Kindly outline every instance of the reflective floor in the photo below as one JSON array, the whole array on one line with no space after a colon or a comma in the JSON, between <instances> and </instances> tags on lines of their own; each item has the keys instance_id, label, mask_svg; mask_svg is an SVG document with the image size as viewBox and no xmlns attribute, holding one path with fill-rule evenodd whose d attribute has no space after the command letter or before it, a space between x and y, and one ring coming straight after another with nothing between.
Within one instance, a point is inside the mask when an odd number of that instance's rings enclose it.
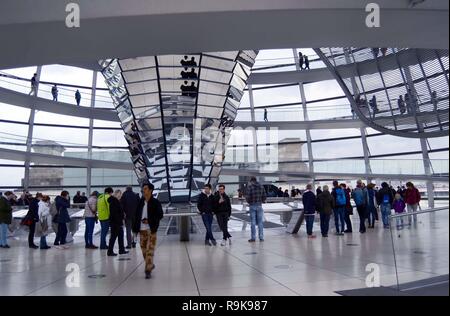
<instances>
[{"instance_id":1,"label":"reflective floor","mask_svg":"<svg viewBox=\"0 0 450 316\"><path fill-rule=\"evenodd\" d=\"M180 243L176 235L159 237L155 259L156 269L151 280L144 279L143 262L139 246L127 255L112 258L106 256L106 251L84 249L83 239L77 236L68 250L51 249L44 251L27 249L25 238L8 240L12 249L0 249L0 295L175 295L179 296L218 295L249 295L253 296L270 295L284 296L291 295L337 295L335 291L366 287L367 265L374 262L379 269L381 286L396 285L396 273L390 231L382 228L378 221L377 227L362 235L356 232L342 236L334 236L331 231L328 238L320 238L319 225L315 224L316 239L307 239L304 226L298 235L288 235L282 228L266 229L265 243L248 244L249 232L233 232L233 246L204 246L202 236L192 235L189 243ZM448 220L448 210L432 216L428 214L419 218L418 223L410 228L406 227L400 231L394 231L394 242L400 282L408 282L449 273ZM72 263L79 267L79 280L70 269ZM358 227L357 218L353 215L353 224ZM98 246L98 235L95 242ZM220 235L216 233L217 240Z\"/></svg>"}]
</instances>

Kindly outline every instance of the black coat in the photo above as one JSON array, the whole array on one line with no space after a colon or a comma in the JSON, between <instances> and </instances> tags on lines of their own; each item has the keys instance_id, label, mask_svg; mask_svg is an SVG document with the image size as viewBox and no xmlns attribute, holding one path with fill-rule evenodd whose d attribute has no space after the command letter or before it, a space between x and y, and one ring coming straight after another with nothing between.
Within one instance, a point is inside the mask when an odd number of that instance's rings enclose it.
<instances>
[{"instance_id":1,"label":"black coat","mask_svg":"<svg viewBox=\"0 0 450 316\"><path fill-rule=\"evenodd\" d=\"M302 196L302 200L304 207L304 214L315 214L316 210L316 198L315 194L311 191L306 191Z\"/></svg>"},{"instance_id":2,"label":"black coat","mask_svg":"<svg viewBox=\"0 0 450 316\"><path fill-rule=\"evenodd\" d=\"M147 208L148 218L150 229L152 233L156 233L159 227L160 221L164 216L164 214L161 203L155 198L153 197L147 202ZM139 233L142 219L143 208L145 203L144 197L142 197L139 202L134 219L133 218L132 229L134 233Z\"/></svg>"},{"instance_id":3,"label":"black coat","mask_svg":"<svg viewBox=\"0 0 450 316\"><path fill-rule=\"evenodd\" d=\"M137 194L132 191L125 191L122 196L120 201L124 212L127 219L131 219L131 220L135 217L136 211L138 207L139 202L139 198Z\"/></svg>"},{"instance_id":4,"label":"black coat","mask_svg":"<svg viewBox=\"0 0 450 316\"><path fill-rule=\"evenodd\" d=\"M110 219L110 225L113 226L118 227L123 226L124 216L124 212L122 208L121 204L119 200L113 196L110 196L108 199L110 214L109 221Z\"/></svg>"},{"instance_id":5,"label":"black coat","mask_svg":"<svg viewBox=\"0 0 450 316\"><path fill-rule=\"evenodd\" d=\"M197 207L200 213L205 214L203 213L212 214L213 211L215 206L214 205L215 201L213 193L212 195L211 193L209 197L204 193L202 192L198 198Z\"/></svg>"},{"instance_id":6,"label":"black coat","mask_svg":"<svg viewBox=\"0 0 450 316\"><path fill-rule=\"evenodd\" d=\"M226 213L230 218L231 214L231 210L232 210L230 198L225 193L223 196L224 201L223 203L219 203L220 199L220 196L218 192L214 195L214 213L218 214L219 213Z\"/></svg>"},{"instance_id":7,"label":"black coat","mask_svg":"<svg viewBox=\"0 0 450 316\"><path fill-rule=\"evenodd\" d=\"M382 204L384 195L387 194L389 197L389 203L391 206L392 208L394 197L394 196L391 189L387 187L383 188L382 188L376 193L377 204L380 205Z\"/></svg>"}]
</instances>

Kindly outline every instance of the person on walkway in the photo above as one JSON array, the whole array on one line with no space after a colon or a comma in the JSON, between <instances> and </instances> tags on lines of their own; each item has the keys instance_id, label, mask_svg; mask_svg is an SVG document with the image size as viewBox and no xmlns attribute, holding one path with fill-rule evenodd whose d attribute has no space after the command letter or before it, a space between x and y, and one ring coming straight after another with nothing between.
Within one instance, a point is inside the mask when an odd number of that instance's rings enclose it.
<instances>
[{"instance_id":1,"label":"person on walkway","mask_svg":"<svg viewBox=\"0 0 450 316\"><path fill-rule=\"evenodd\" d=\"M114 251L114 247L116 239L118 239L119 249L119 254L126 254L129 252L125 250L124 241L124 232L123 228L125 216L120 200L122 196L121 190L116 190L113 195L108 198L108 202L110 206L110 222L111 232L108 249L107 256L118 256Z\"/></svg>"},{"instance_id":2,"label":"person on walkway","mask_svg":"<svg viewBox=\"0 0 450 316\"><path fill-rule=\"evenodd\" d=\"M46 238L49 232L49 229L52 225L52 218L50 212L50 197L45 195L44 195L38 204L38 210L39 222L38 224L40 228L39 230L40 234L40 246L39 246L41 250L46 250L51 248L52 247L48 246Z\"/></svg>"},{"instance_id":3,"label":"person on walkway","mask_svg":"<svg viewBox=\"0 0 450 316\"><path fill-rule=\"evenodd\" d=\"M405 197L405 201L407 208L407 213L416 212L417 212L419 207L419 203L421 200L421 196L419 191L414 185L412 182L407 182L406 185ZM417 215L413 215L414 224L415 223L417 223ZM409 225L411 225L412 219L409 215L408 220Z\"/></svg>"},{"instance_id":4,"label":"person on walkway","mask_svg":"<svg viewBox=\"0 0 450 316\"><path fill-rule=\"evenodd\" d=\"M399 109L401 114L404 114L406 111L405 101L403 99L402 95L400 95L398 101L397 100L398 107Z\"/></svg>"},{"instance_id":5,"label":"person on walkway","mask_svg":"<svg viewBox=\"0 0 450 316\"><path fill-rule=\"evenodd\" d=\"M31 79L31 89L28 95L37 96L37 74L35 73Z\"/></svg>"},{"instance_id":6,"label":"person on walkway","mask_svg":"<svg viewBox=\"0 0 450 316\"><path fill-rule=\"evenodd\" d=\"M365 221L368 216L367 215L368 194L367 190L363 185L362 180L357 180L357 185L355 189L354 189L352 193L352 197L356 205L359 217L360 223L359 233L365 233L366 231Z\"/></svg>"},{"instance_id":7,"label":"person on walkway","mask_svg":"<svg viewBox=\"0 0 450 316\"><path fill-rule=\"evenodd\" d=\"M382 218L384 228L389 228L389 216L391 213L392 206L394 197L390 188L389 187L388 183L384 182L381 185L381 189L378 191L377 196L377 202L380 207Z\"/></svg>"},{"instance_id":8,"label":"person on walkway","mask_svg":"<svg viewBox=\"0 0 450 316\"><path fill-rule=\"evenodd\" d=\"M351 203L351 190L345 183L341 183L340 185L343 190L344 190L346 199L346 206L344 212L344 220L346 227L346 228L343 233L352 233L352 222L350 216L351 215L353 215L353 207Z\"/></svg>"},{"instance_id":9,"label":"person on walkway","mask_svg":"<svg viewBox=\"0 0 450 316\"><path fill-rule=\"evenodd\" d=\"M264 121L267 122L268 122L268 113L267 109L264 109Z\"/></svg>"},{"instance_id":10,"label":"person on walkway","mask_svg":"<svg viewBox=\"0 0 450 316\"><path fill-rule=\"evenodd\" d=\"M300 51L299 53L299 69L302 70L303 70L304 62L304 57L302 53Z\"/></svg>"},{"instance_id":11,"label":"person on walkway","mask_svg":"<svg viewBox=\"0 0 450 316\"><path fill-rule=\"evenodd\" d=\"M383 47L383 48L380 49L381 52L383 57L385 57L387 53L388 48Z\"/></svg>"},{"instance_id":12,"label":"person on walkway","mask_svg":"<svg viewBox=\"0 0 450 316\"><path fill-rule=\"evenodd\" d=\"M289 191L290 190L286 189L283 194L284 199L285 198L289 198Z\"/></svg>"},{"instance_id":13,"label":"person on walkway","mask_svg":"<svg viewBox=\"0 0 450 316\"><path fill-rule=\"evenodd\" d=\"M155 267L154 262L154 255L157 239L157 232L160 221L164 215L161 204L153 195L154 188L153 184L147 183L143 185L143 196L140 201L133 224L133 230L135 233L140 235L140 243L145 263L145 275L146 279L150 279L151 274Z\"/></svg>"},{"instance_id":14,"label":"person on walkway","mask_svg":"<svg viewBox=\"0 0 450 316\"><path fill-rule=\"evenodd\" d=\"M85 210L84 214L85 222L85 236L84 234L85 242L85 249L98 249L98 247L93 244L93 234L96 222L98 221L97 212L97 199L99 194L97 191L93 191L88 200L85 204Z\"/></svg>"},{"instance_id":15,"label":"person on walkway","mask_svg":"<svg viewBox=\"0 0 450 316\"><path fill-rule=\"evenodd\" d=\"M316 195L313 193L311 184L307 184L305 192L303 193L302 200L304 208L304 213L305 219L308 238L316 238L316 237L313 233L313 226L315 218L316 208Z\"/></svg>"},{"instance_id":16,"label":"person on walkway","mask_svg":"<svg viewBox=\"0 0 450 316\"><path fill-rule=\"evenodd\" d=\"M310 70L310 68L309 59L307 55L304 56L305 70L307 69Z\"/></svg>"},{"instance_id":17,"label":"person on walkway","mask_svg":"<svg viewBox=\"0 0 450 316\"><path fill-rule=\"evenodd\" d=\"M372 51L375 59L377 58L379 54L380 48L376 47L371 49L373 50Z\"/></svg>"},{"instance_id":18,"label":"person on walkway","mask_svg":"<svg viewBox=\"0 0 450 316\"><path fill-rule=\"evenodd\" d=\"M201 215L206 230L205 241L205 245L210 245L208 246L214 245L214 247L217 243L213 235L212 228L213 219L214 197L212 193L212 188L210 184L205 184L203 192L200 195L198 199L197 206L198 210Z\"/></svg>"},{"instance_id":19,"label":"person on walkway","mask_svg":"<svg viewBox=\"0 0 450 316\"><path fill-rule=\"evenodd\" d=\"M256 238L256 225L258 225L258 229L259 239L262 243L264 240L264 229L263 225L264 217L264 212L262 207L262 203L266 202L266 193L264 187L258 183L255 177L251 177L250 182L247 186L246 191L246 200L249 205L249 208L251 220L251 237L249 242L255 242Z\"/></svg>"},{"instance_id":20,"label":"person on walkway","mask_svg":"<svg viewBox=\"0 0 450 316\"><path fill-rule=\"evenodd\" d=\"M336 231L336 235L344 235L344 230L345 226L344 219L344 215L346 207L346 195L344 190L341 186L340 188L338 181L334 180L336 181L333 181L333 187L332 194L335 200L334 216L335 220Z\"/></svg>"},{"instance_id":21,"label":"person on walkway","mask_svg":"<svg viewBox=\"0 0 450 316\"><path fill-rule=\"evenodd\" d=\"M9 201L12 199L13 195L12 191L8 191L3 194L5 195L0 196L0 248L10 248L7 242L8 232L8 225L11 225L12 221L12 208Z\"/></svg>"},{"instance_id":22,"label":"person on walkway","mask_svg":"<svg viewBox=\"0 0 450 316\"><path fill-rule=\"evenodd\" d=\"M84 200L83 198L80 191L77 191L76 195L73 198L73 203L76 204L81 204L86 202L85 198Z\"/></svg>"},{"instance_id":23,"label":"person on walkway","mask_svg":"<svg viewBox=\"0 0 450 316\"><path fill-rule=\"evenodd\" d=\"M125 214L125 223L127 243L127 249L136 248L136 241L135 236L132 231L132 225L136 212L139 202L139 196L134 192L130 185L123 194L121 198L121 204Z\"/></svg>"},{"instance_id":24,"label":"person on walkway","mask_svg":"<svg viewBox=\"0 0 450 316\"><path fill-rule=\"evenodd\" d=\"M67 234L68 232L67 225L71 220L68 212L68 208L70 208L69 191L63 190L60 195L55 198L55 203L57 211L57 216L52 220L57 223L58 227L54 243L55 248L60 249L67 249L66 242Z\"/></svg>"},{"instance_id":25,"label":"person on walkway","mask_svg":"<svg viewBox=\"0 0 450 316\"><path fill-rule=\"evenodd\" d=\"M376 186L372 183L367 184L368 202L367 206L368 224L368 228L374 228L375 222L377 218L377 208L376 193L374 187Z\"/></svg>"},{"instance_id":26,"label":"person on walkway","mask_svg":"<svg viewBox=\"0 0 450 316\"><path fill-rule=\"evenodd\" d=\"M393 208L396 214L400 214L404 213L405 209L405 203L401 197L401 195L397 193L395 196L395 199L393 203ZM403 219L404 218L400 217L396 219L396 225L398 230L403 229Z\"/></svg>"},{"instance_id":27,"label":"person on walkway","mask_svg":"<svg viewBox=\"0 0 450 316\"><path fill-rule=\"evenodd\" d=\"M29 207L28 211L24 219L24 223L28 221L29 225L28 244L29 248L33 249L37 249L40 247L36 245L35 246L34 240L36 228L36 223L39 222L39 215L38 211L39 207L39 203L42 199L42 195L41 193L37 193L34 199L30 193L26 197Z\"/></svg>"},{"instance_id":28,"label":"person on walkway","mask_svg":"<svg viewBox=\"0 0 450 316\"><path fill-rule=\"evenodd\" d=\"M317 196L316 207L317 211L320 215L320 224L322 237L328 237L329 225L330 218L332 213L335 208L335 200L329 191L329 187L324 184L322 193Z\"/></svg>"},{"instance_id":29,"label":"person on walkway","mask_svg":"<svg viewBox=\"0 0 450 316\"><path fill-rule=\"evenodd\" d=\"M75 99L78 107L80 105L81 99L81 94L79 90L77 88L77 91L75 93Z\"/></svg>"},{"instance_id":30,"label":"person on walkway","mask_svg":"<svg viewBox=\"0 0 450 316\"><path fill-rule=\"evenodd\" d=\"M53 99L53 101L56 101L57 103L58 99L57 101L58 97L58 89L56 84L52 87L51 91Z\"/></svg>"},{"instance_id":31,"label":"person on walkway","mask_svg":"<svg viewBox=\"0 0 450 316\"><path fill-rule=\"evenodd\" d=\"M433 106L433 110L436 111L438 110L438 100L437 93L436 91L432 91L431 98L431 102Z\"/></svg>"},{"instance_id":32,"label":"person on walkway","mask_svg":"<svg viewBox=\"0 0 450 316\"><path fill-rule=\"evenodd\" d=\"M226 246L227 242L231 246L232 242L231 241L231 237L232 237L228 231L228 222L231 216L232 207L231 206L231 202L229 196L225 192L225 185L221 184L218 187L218 191L214 197L214 212L216 215L217 221L220 228L223 233L223 239L220 246Z\"/></svg>"},{"instance_id":33,"label":"person on walkway","mask_svg":"<svg viewBox=\"0 0 450 316\"><path fill-rule=\"evenodd\" d=\"M100 222L101 227L100 246L100 250L108 250L108 246L106 242L106 238L109 231L110 225L109 219L110 217L110 212L109 197L113 194L113 190L111 187L107 187L104 191L104 194L99 195L97 202L97 207L98 219Z\"/></svg>"}]
</instances>

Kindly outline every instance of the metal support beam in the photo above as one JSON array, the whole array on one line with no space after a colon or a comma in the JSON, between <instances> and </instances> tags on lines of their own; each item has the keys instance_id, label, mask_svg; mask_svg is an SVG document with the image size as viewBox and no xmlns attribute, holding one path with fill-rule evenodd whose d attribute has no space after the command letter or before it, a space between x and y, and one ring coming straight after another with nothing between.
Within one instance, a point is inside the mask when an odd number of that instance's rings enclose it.
<instances>
[{"instance_id":1,"label":"metal support beam","mask_svg":"<svg viewBox=\"0 0 450 316\"><path fill-rule=\"evenodd\" d=\"M30 177L30 155L32 147L33 134L35 117L36 111L33 104L30 110L30 114L28 124L28 131L27 138L26 142L27 142L25 166L25 170L23 184L24 190L28 190ZM36 72L37 76L36 77L37 82L36 83L36 89L34 98L36 98L38 94L39 88L39 83L41 74L42 66L38 66Z\"/></svg>"},{"instance_id":2,"label":"metal support beam","mask_svg":"<svg viewBox=\"0 0 450 316\"><path fill-rule=\"evenodd\" d=\"M310 173L314 173L314 164L313 159L312 144L312 140L310 130L308 127L305 131L306 133L308 153L308 159L309 169ZM299 82L298 84L302 103L302 107L303 111L304 121L309 121L308 111L307 109L306 98L304 89L303 82ZM301 72L300 68L299 63L298 53L297 49L293 49L293 52L296 65L296 70ZM312 182L314 188L314 180L316 179L312 178L313 184Z\"/></svg>"},{"instance_id":3,"label":"metal support beam","mask_svg":"<svg viewBox=\"0 0 450 316\"><path fill-rule=\"evenodd\" d=\"M94 122L93 118L91 117L89 121L89 125L88 146L88 159L92 159L93 134L93 130ZM97 71L93 71L92 85L91 96L91 102L90 106L91 108L95 108L96 95L97 81ZM90 165L87 169L87 174L86 193L89 195L91 191L92 175L92 168Z\"/></svg>"},{"instance_id":4,"label":"metal support beam","mask_svg":"<svg viewBox=\"0 0 450 316\"><path fill-rule=\"evenodd\" d=\"M251 111L251 123L253 127L255 125L256 119L254 106L254 102L252 85L250 83L248 86L249 99ZM259 161L258 157L257 140L256 128L252 128L253 146L253 156L255 160L255 163Z\"/></svg>"}]
</instances>

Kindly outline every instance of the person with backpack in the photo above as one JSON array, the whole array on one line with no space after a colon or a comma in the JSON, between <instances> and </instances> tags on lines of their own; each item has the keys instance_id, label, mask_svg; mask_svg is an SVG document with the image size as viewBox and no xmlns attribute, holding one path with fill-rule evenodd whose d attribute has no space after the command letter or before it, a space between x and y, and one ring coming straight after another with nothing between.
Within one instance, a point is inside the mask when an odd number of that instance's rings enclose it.
<instances>
[{"instance_id":1,"label":"person with backpack","mask_svg":"<svg viewBox=\"0 0 450 316\"><path fill-rule=\"evenodd\" d=\"M384 228L389 228L389 216L391 213L392 206L394 197L390 188L389 187L388 183L384 182L381 185L381 189L378 191L377 196L377 202L380 207L382 218Z\"/></svg>"},{"instance_id":2,"label":"person with backpack","mask_svg":"<svg viewBox=\"0 0 450 316\"><path fill-rule=\"evenodd\" d=\"M88 200L85 204L85 211L84 215L85 221L85 249L98 249L98 247L93 244L93 234L96 222L98 221L97 212L97 198L99 194L97 191L93 191Z\"/></svg>"},{"instance_id":3,"label":"person with backpack","mask_svg":"<svg viewBox=\"0 0 450 316\"><path fill-rule=\"evenodd\" d=\"M405 197L405 201L407 208L407 213L416 212L417 212L419 205L420 200L421 202L421 196L419 191L414 185L412 182L407 182L406 185L406 190L404 195ZM417 223L417 215L413 215L414 223ZM411 225L412 220L410 215L408 218L409 225Z\"/></svg>"},{"instance_id":4,"label":"person with backpack","mask_svg":"<svg viewBox=\"0 0 450 316\"><path fill-rule=\"evenodd\" d=\"M304 208L304 213L305 219L308 238L316 238L316 237L313 233L313 226L315 218L316 208L316 197L314 193L312 191L312 186L311 184L307 184L305 192L303 193L302 200Z\"/></svg>"},{"instance_id":5,"label":"person with backpack","mask_svg":"<svg viewBox=\"0 0 450 316\"><path fill-rule=\"evenodd\" d=\"M57 210L57 214L53 221L57 223L58 227L57 232L54 243L55 248L60 249L67 249L66 242L67 234L68 232L67 225L71 220L68 212L68 208L70 208L69 192L65 190L61 192L61 195L55 198L55 205Z\"/></svg>"},{"instance_id":6,"label":"person with backpack","mask_svg":"<svg viewBox=\"0 0 450 316\"><path fill-rule=\"evenodd\" d=\"M402 199L400 194L397 193L395 196L395 199L393 203L393 208L396 214L400 214L404 213L406 204L405 203ZM396 220L397 230L403 229L403 219L402 217L398 217Z\"/></svg>"},{"instance_id":7,"label":"person with backpack","mask_svg":"<svg viewBox=\"0 0 450 316\"><path fill-rule=\"evenodd\" d=\"M322 193L318 194L316 203L316 207L317 211L320 215L320 224L322 237L328 237L329 225L330 218L334 208L335 208L335 200L329 191L329 187L325 184L323 187Z\"/></svg>"},{"instance_id":8,"label":"person with backpack","mask_svg":"<svg viewBox=\"0 0 450 316\"><path fill-rule=\"evenodd\" d=\"M352 193L352 197L356 205L360 221L360 225L359 232L361 233L365 233L366 231L365 221L367 217L367 212L368 194L367 190L363 185L362 180L357 180L357 185L355 189L354 189Z\"/></svg>"},{"instance_id":9,"label":"person with backpack","mask_svg":"<svg viewBox=\"0 0 450 316\"><path fill-rule=\"evenodd\" d=\"M100 246L100 250L108 250L108 246L106 242L106 238L110 228L110 220L109 222L110 214L110 205L108 201L109 197L113 194L114 191L111 187L107 187L104 191L104 193L99 196L97 200L97 209L98 219L100 222L101 227Z\"/></svg>"},{"instance_id":10,"label":"person with backpack","mask_svg":"<svg viewBox=\"0 0 450 316\"><path fill-rule=\"evenodd\" d=\"M332 196L334 197L335 201L334 215L335 221L336 231L336 235L344 235L344 230L345 226L344 219L344 214L347 202L347 201L344 189L340 186L339 185L338 181L334 180L336 181L333 181L333 185Z\"/></svg>"}]
</instances>

